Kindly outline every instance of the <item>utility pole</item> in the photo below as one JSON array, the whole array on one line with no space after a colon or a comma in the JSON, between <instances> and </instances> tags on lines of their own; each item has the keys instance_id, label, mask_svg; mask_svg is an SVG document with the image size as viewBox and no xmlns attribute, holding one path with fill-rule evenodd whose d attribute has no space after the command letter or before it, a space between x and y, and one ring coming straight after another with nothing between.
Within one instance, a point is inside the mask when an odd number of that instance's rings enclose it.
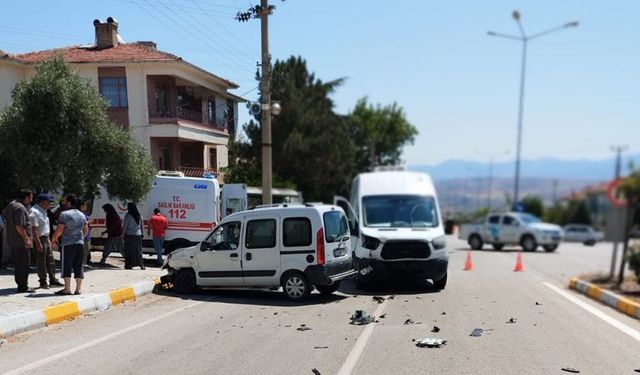
<instances>
[{"instance_id":1,"label":"utility pole","mask_svg":"<svg viewBox=\"0 0 640 375\"><path fill-rule=\"evenodd\" d=\"M261 26L261 53L262 57L261 104L261 123L262 145L262 176L263 204L272 204L272 150L271 127L271 67L271 59L269 51L268 26L268 18L272 10L268 4L268 0L261 0L260 12Z\"/></svg>"},{"instance_id":2,"label":"utility pole","mask_svg":"<svg viewBox=\"0 0 640 375\"><path fill-rule=\"evenodd\" d=\"M622 153L627 150L627 145L617 145L615 146L611 146L611 151L616 152L616 157L614 177L615 180L619 179L621 173ZM614 235L613 243L612 258L609 278L613 279L615 272L615 265L616 265L619 242L618 234L616 232ZM624 231L626 231L627 219L626 207L625 209Z\"/></svg>"},{"instance_id":3,"label":"utility pole","mask_svg":"<svg viewBox=\"0 0 640 375\"><path fill-rule=\"evenodd\" d=\"M272 204L272 154L271 119L272 112L277 115L280 111L280 107L272 108L271 97L271 58L269 50L268 23L268 18L272 13L274 6L268 4L268 0L261 0L259 6L254 6L250 8L245 12L238 12L235 19L241 22L245 22L252 18L260 18L261 24L261 66L262 70L260 87L261 91L261 130L262 142L261 146L262 150L262 203L266 205Z\"/></svg>"}]
</instances>

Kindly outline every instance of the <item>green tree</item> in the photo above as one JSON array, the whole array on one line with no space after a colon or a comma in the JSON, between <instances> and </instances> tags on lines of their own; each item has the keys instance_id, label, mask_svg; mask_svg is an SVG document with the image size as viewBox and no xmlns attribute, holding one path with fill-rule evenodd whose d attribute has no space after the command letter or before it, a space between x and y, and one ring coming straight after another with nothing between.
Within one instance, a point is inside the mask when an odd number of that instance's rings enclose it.
<instances>
[{"instance_id":1,"label":"green tree","mask_svg":"<svg viewBox=\"0 0 640 375\"><path fill-rule=\"evenodd\" d=\"M533 215L540 218L543 217L544 211L544 207L543 202L541 198L536 196L527 196L522 199L522 203L524 211Z\"/></svg>"},{"instance_id":2,"label":"green tree","mask_svg":"<svg viewBox=\"0 0 640 375\"><path fill-rule=\"evenodd\" d=\"M259 154L260 150L252 144L251 139L260 139L260 127L252 120L243 126L244 133L248 136L248 139L243 137L238 140L230 140L228 148L229 152L229 166L223 169L225 181L236 183L244 183L250 186L261 186L261 168Z\"/></svg>"},{"instance_id":3,"label":"green tree","mask_svg":"<svg viewBox=\"0 0 640 375\"><path fill-rule=\"evenodd\" d=\"M587 225L591 225L592 221L591 216L586 203L583 199L582 201L572 202L569 204L567 216L567 223L583 224Z\"/></svg>"},{"instance_id":4,"label":"green tree","mask_svg":"<svg viewBox=\"0 0 640 375\"><path fill-rule=\"evenodd\" d=\"M544 213L543 217L545 222L553 223L560 225L566 225L568 218L568 210L560 204L557 204L545 210L544 209Z\"/></svg>"},{"instance_id":5,"label":"green tree","mask_svg":"<svg viewBox=\"0 0 640 375\"><path fill-rule=\"evenodd\" d=\"M82 196L91 196L97 192L100 185L104 185L110 195L123 199L140 200L149 192L155 171L152 161L141 145L133 139L129 132L110 122L106 115L106 104L90 81L75 74L60 56L36 65L34 78L18 83L12 95L13 103L0 114L0 160L2 184L1 196L6 200L17 187L30 187L40 191L72 192Z\"/></svg>"},{"instance_id":6,"label":"green tree","mask_svg":"<svg viewBox=\"0 0 640 375\"><path fill-rule=\"evenodd\" d=\"M399 163L403 147L408 144L412 144L418 131L406 118L403 109L395 103L385 106L369 104L366 97L358 101L353 111L347 117L351 137L357 141L356 154L356 171L369 171L378 165L394 165Z\"/></svg>"}]
</instances>

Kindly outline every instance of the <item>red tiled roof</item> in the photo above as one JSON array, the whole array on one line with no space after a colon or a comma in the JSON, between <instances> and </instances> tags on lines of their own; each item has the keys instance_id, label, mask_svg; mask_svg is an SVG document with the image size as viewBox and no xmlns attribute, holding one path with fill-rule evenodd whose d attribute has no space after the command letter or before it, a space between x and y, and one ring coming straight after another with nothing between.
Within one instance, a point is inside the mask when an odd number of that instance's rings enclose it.
<instances>
[{"instance_id":1,"label":"red tiled roof","mask_svg":"<svg viewBox=\"0 0 640 375\"><path fill-rule=\"evenodd\" d=\"M76 46L18 54L10 55L13 59L26 63L35 63L40 62L61 54L63 55L64 59L71 63L89 63L112 62L137 62L160 61L179 61L181 58L165 52L157 50L151 47L136 43L124 43L110 48L99 49L92 47L86 47Z\"/></svg>"}]
</instances>

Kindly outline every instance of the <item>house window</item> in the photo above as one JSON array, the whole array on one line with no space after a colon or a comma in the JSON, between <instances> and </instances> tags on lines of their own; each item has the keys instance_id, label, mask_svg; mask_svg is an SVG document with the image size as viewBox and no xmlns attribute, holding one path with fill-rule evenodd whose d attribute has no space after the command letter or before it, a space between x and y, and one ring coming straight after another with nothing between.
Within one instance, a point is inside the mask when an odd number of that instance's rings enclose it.
<instances>
[{"instance_id":1,"label":"house window","mask_svg":"<svg viewBox=\"0 0 640 375\"><path fill-rule=\"evenodd\" d=\"M156 111L158 115L165 116L169 116L169 89L165 86L158 86L155 90Z\"/></svg>"},{"instance_id":2,"label":"house window","mask_svg":"<svg viewBox=\"0 0 640 375\"><path fill-rule=\"evenodd\" d=\"M210 97L207 102L208 114L208 123L212 125L216 125L217 121L216 120L216 104L215 97Z\"/></svg>"},{"instance_id":3,"label":"house window","mask_svg":"<svg viewBox=\"0 0 640 375\"><path fill-rule=\"evenodd\" d=\"M99 83L100 93L105 100L107 101L109 108L128 108L126 77L104 77L99 79Z\"/></svg>"},{"instance_id":4,"label":"house window","mask_svg":"<svg viewBox=\"0 0 640 375\"><path fill-rule=\"evenodd\" d=\"M215 148L209 148L209 168L215 170L217 170L217 149Z\"/></svg>"},{"instance_id":5,"label":"house window","mask_svg":"<svg viewBox=\"0 0 640 375\"><path fill-rule=\"evenodd\" d=\"M173 149L171 144L170 143L166 143L166 144L161 145L161 154L160 161L159 166L160 164L160 169L168 170L172 170L173 168Z\"/></svg>"}]
</instances>

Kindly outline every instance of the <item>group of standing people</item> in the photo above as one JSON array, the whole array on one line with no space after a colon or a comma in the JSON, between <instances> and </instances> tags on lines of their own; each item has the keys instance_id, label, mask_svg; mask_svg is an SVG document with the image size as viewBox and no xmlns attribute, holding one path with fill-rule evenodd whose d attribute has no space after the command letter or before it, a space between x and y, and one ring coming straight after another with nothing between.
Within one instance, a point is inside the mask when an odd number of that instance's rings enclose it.
<instances>
[{"instance_id":1,"label":"group of standing people","mask_svg":"<svg viewBox=\"0 0 640 375\"><path fill-rule=\"evenodd\" d=\"M10 202L3 212L6 242L12 253L15 267L14 275L18 293L31 293L35 291L27 285L30 268L31 249L35 248L36 263L41 288L47 289L51 286L65 286L55 294L72 294L71 287L71 276L75 277L76 285L73 294L81 294L82 279L84 278L83 261L85 237L88 233L88 223L85 214L78 210L78 199L75 195L71 194L66 197L64 203L65 210L60 213L55 233L51 234L51 225L48 213L53 197L47 194L40 194L35 197L35 205L31 207L34 200L34 193L29 190L20 190L14 201ZM52 249L56 246L60 247L63 284L56 277Z\"/></svg>"},{"instance_id":2,"label":"group of standing people","mask_svg":"<svg viewBox=\"0 0 640 375\"><path fill-rule=\"evenodd\" d=\"M90 256L89 220L86 212L86 205L73 194L67 195L58 211L55 232L50 208L54 197L49 194L38 194L35 198L32 191L24 189L19 191L15 199L4 209L2 217L4 242L12 253L15 266L14 276L18 293L33 293L34 289L29 287L28 282L32 250L35 257L40 288L47 289L51 286L64 286L57 294L68 295L82 293L82 281L84 277L84 268ZM122 221L112 204L106 204L102 207L106 214L106 230L102 233L108 235L100 263L104 264L110 253L116 251L123 254L125 262L125 269L136 267L145 268L142 255L142 241L144 230L144 220L133 202L127 204L127 213ZM158 264L162 264L165 232L169 223L156 207L147 227L147 234L152 236ZM56 278L53 250L57 246L61 253L61 274L64 284ZM75 290L71 289L72 275L75 280ZM0 265L3 258L0 251ZM2 240L0 236L0 250Z\"/></svg>"}]
</instances>

